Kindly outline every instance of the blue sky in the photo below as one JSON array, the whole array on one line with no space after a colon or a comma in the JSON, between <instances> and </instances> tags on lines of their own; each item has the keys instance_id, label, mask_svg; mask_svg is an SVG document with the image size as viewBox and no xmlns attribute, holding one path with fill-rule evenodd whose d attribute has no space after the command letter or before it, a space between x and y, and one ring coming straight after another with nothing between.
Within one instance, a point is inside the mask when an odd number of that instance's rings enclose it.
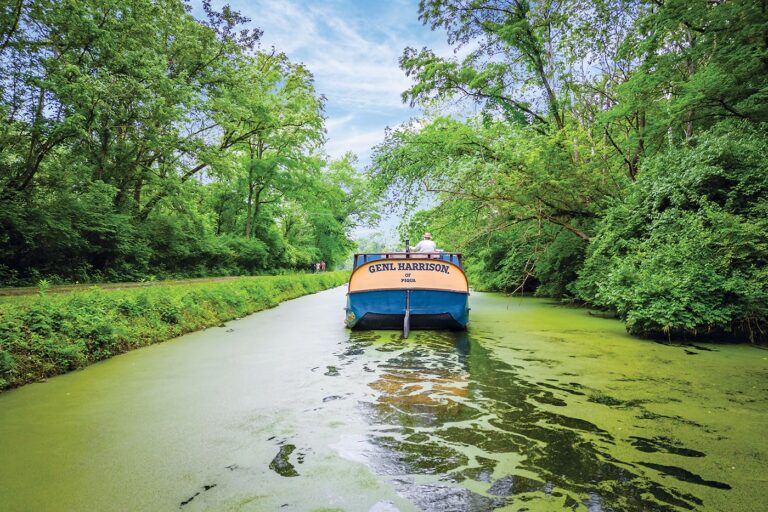
<instances>
[{"instance_id":1,"label":"blue sky","mask_svg":"<svg viewBox=\"0 0 768 512\"><path fill-rule=\"evenodd\" d=\"M261 43L264 50L274 46L295 61L304 63L315 76L317 90L327 97L327 118L328 141L326 149L330 157L338 157L348 150L356 153L366 164L372 146L382 141L386 125L393 127L420 113L402 103L399 95L410 86L410 81L398 66L398 59L406 46L421 47L426 46L443 55L451 54L443 32L433 32L418 20L418 0L229 0L230 5L252 20L251 24L265 31ZM214 0L213 4L219 10L224 1Z\"/></svg>"}]
</instances>

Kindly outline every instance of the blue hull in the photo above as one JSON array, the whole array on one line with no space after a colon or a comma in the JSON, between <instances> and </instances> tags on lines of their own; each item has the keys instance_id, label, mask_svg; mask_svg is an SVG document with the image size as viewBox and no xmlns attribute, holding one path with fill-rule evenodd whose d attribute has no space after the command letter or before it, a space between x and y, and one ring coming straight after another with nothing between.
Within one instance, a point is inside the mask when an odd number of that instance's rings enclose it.
<instances>
[{"instance_id":1,"label":"blue hull","mask_svg":"<svg viewBox=\"0 0 768 512\"><path fill-rule=\"evenodd\" d=\"M410 325L412 329L450 329L461 330L466 328L469 316L468 293L431 290L410 290ZM402 329L406 308L406 290L378 290L348 293L346 322L348 327L362 329Z\"/></svg>"}]
</instances>

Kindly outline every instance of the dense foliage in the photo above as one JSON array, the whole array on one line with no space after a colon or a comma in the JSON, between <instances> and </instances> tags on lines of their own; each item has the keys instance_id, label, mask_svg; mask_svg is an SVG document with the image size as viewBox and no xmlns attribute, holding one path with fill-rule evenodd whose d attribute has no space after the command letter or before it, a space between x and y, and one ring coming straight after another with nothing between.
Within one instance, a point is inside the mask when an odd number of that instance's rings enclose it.
<instances>
[{"instance_id":1,"label":"dense foliage","mask_svg":"<svg viewBox=\"0 0 768 512\"><path fill-rule=\"evenodd\" d=\"M159 342L274 306L285 300L340 285L348 279L346 272L323 273L282 276L247 277L225 281L188 284L160 283L150 287L118 290L99 289L56 295L23 296L0 300L0 391L83 367L92 363L135 348Z\"/></svg>"},{"instance_id":2,"label":"dense foliage","mask_svg":"<svg viewBox=\"0 0 768 512\"><path fill-rule=\"evenodd\" d=\"M306 266L312 261L340 262L352 246L347 233L360 219L367 199L351 155L333 163L324 157L324 98L316 92L310 72L275 49L265 53L257 46L260 31L246 28L248 20L226 6L219 12L203 1L204 19L196 20L183 0L14 0L0 5L0 284L35 283L38 279L87 281L126 280L179 275L189 276L243 274Z\"/></svg>"},{"instance_id":3,"label":"dense foliage","mask_svg":"<svg viewBox=\"0 0 768 512\"><path fill-rule=\"evenodd\" d=\"M752 339L763 337L768 328L768 164L768 140L765 133L742 123L724 126L699 136L692 148L675 148L646 160L642 174L624 202L609 210L597 229L597 235L588 250L589 255L574 288L578 296L596 304L613 308L625 318L630 332L669 334L688 332L717 335L742 332Z\"/></svg>"},{"instance_id":4,"label":"dense foliage","mask_svg":"<svg viewBox=\"0 0 768 512\"><path fill-rule=\"evenodd\" d=\"M753 340L768 339L768 247L765 236L768 123L768 3L750 0L676 0L629 2L621 0L534 2L523 0L420 0L420 18L435 30L443 30L463 57L443 58L428 49L405 49L400 65L415 80L403 100L428 105L431 114L393 131L376 150L370 172L379 191L410 215L401 235L413 237L428 228L445 248L464 251L470 277L477 288L570 297L615 310L633 333L649 335L735 337Z\"/></svg>"}]
</instances>

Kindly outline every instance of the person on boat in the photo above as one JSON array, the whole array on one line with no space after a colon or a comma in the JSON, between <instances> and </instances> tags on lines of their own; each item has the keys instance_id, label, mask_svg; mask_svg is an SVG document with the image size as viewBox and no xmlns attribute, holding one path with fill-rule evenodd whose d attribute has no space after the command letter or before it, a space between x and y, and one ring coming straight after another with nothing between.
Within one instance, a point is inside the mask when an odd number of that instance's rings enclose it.
<instances>
[{"instance_id":1,"label":"person on boat","mask_svg":"<svg viewBox=\"0 0 768 512\"><path fill-rule=\"evenodd\" d=\"M416 246L411 248L412 251L422 253L432 253L436 252L436 243L432 239L430 232L425 232L422 239Z\"/></svg>"}]
</instances>

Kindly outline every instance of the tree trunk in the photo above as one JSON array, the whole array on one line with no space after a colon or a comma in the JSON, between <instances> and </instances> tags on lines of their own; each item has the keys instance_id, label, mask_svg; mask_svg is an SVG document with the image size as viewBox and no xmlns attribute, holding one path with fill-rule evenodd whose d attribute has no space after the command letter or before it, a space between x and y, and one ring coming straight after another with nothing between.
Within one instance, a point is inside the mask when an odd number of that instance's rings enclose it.
<instances>
[{"instance_id":1,"label":"tree trunk","mask_svg":"<svg viewBox=\"0 0 768 512\"><path fill-rule=\"evenodd\" d=\"M133 198L134 203L132 207L137 214L140 210L142 187L143 189L143 176L139 176L134 185Z\"/></svg>"},{"instance_id":2,"label":"tree trunk","mask_svg":"<svg viewBox=\"0 0 768 512\"><path fill-rule=\"evenodd\" d=\"M265 187L262 185L256 192L254 199L253 219L251 235L255 238L255 221L260 211L261 202L260 197Z\"/></svg>"},{"instance_id":3,"label":"tree trunk","mask_svg":"<svg viewBox=\"0 0 768 512\"><path fill-rule=\"evenodd\" d=\"M244 235L246 239L250 239L251 229L253 218L252 214L253 194L254 189L253 176L253 168L255 155L253 143L249 143L250 158L249 160L247 188L248 186L247 207L247 215Z\"/></svg>"},{"instance_id":4,"label":"tree trunk","mask_svg":"<svg viewBox=\"0 0 768 512\"><path fill-rule=\"evenodd\" d=\"M43 116L45 101L45 90L41 88L38 97L32 128L29 150L24 169L22 182L18 189L23 191L31 182L33 177L36 173L41 160L40 147L40 141L42 137L41 128L43 120Z\"/></svg>"},{"instance_id":5,"label":"tree trunk","mask_svg":"<svg viewBox=\"0 0 768 512\"><path fill-rule=\"evenodd\" d=\"M246 239L250 238L251 227L253 219L252 214L253 187L253 186L249 179L248 189L247 206L247 216L244 235Z\"/></svg>"}]
</instances>

